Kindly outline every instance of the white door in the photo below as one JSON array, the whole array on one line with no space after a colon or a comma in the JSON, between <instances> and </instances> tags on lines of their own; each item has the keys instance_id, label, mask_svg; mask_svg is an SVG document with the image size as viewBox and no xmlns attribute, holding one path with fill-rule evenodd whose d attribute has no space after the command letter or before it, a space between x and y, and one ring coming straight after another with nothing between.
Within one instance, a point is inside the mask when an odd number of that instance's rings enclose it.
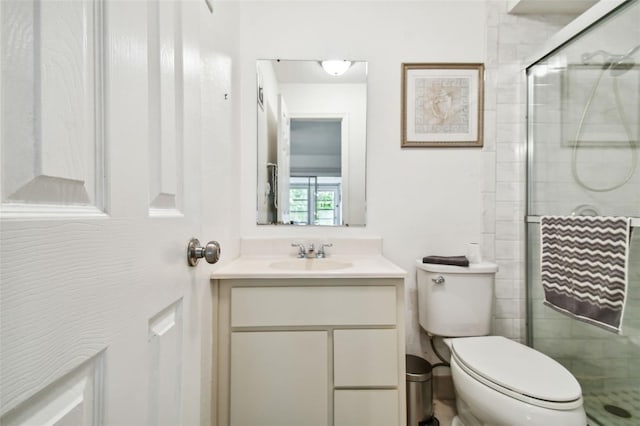
<instances>
[{"instance_id":1,"label":"white door","mask_svg":"<svg viewBox=\"0 0 640 426\"><path fill-rule=\"evenodd\" d=\"M210 383L210 348L205 348L210 330L202 318L210 295L207 266L188 267L185 247L190 237L215 238L201 233L201 123L199 21L208 10L203 2L157 1L92 1L4 0L0 2L1 45L0 108L1 158L1 266L0 425L192 425L208 420L207 403L200 400Z\"/></svg>"},{"instance_id":2,"label":"white door","mask_svg":"<svg viewBox=\"0 0 640 426\"><path fill-rule=\"evenodd\" d=\"M278 192L277 195L278 223L290 223L289 191L290 187L290 119L283 95L278 95L278 123L277 146L277 163L278 167L277 176L278 176L277 185Z\"/></svg>"}]
</instances>

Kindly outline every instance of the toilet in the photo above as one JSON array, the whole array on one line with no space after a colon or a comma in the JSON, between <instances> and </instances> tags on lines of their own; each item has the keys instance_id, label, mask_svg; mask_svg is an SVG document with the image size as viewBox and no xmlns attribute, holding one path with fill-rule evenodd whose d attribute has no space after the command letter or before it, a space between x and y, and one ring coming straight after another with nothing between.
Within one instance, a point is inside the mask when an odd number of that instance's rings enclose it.
<instances>
[{"instance_id":1,"label":"toilet","mask_svg":"<svg viewBox=\"0 0 640 426\"><path fill-rule=\"evenodd\" d=\"M487 425L496 426L537 425L585 426L587 422L580 385L569 371L553 359L531 348L500 336L489 336L493 305L495 275L498 270L497 264L482 262L465 267L424 263L419 259L417 265L418 308L420 326L429 334L445 337L445 342L451 350L451 371L456 397L457 416L453 420L452 426L472 426Z\"/></svg>"}]
</instances>

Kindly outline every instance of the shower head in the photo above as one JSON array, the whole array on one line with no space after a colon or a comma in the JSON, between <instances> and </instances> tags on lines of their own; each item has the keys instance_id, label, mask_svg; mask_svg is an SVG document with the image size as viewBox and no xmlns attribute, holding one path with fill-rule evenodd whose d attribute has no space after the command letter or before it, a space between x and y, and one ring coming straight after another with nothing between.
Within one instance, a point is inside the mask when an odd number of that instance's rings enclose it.
<instances>
[{"instance_id":1,"label":"shower head","mask_svg":"<svg viewBox=\"0 0 640 426\"><path fill-rule=\"evenodd\" d=\"M609 68L611 76L617 77L622 75L631 69L635 66L635 62L633 58L629 57L626 57L620 60L609 64Z\"/></svg>"},{"instance_id":2,"label":"shower head","mask_svg":"<svg viewBox=\"0 0 640 426\"><path fill-rule=\"evenodd\" d=\"M616 77L622 75L635 66L635 61L633 57L632 58L633 54L640 50L640 46L639 44L622 55L622 57L611 63L610 68L610 72L612 76Z\"/></svg>"},{"instance_id":3,"label":"shower head","mask_svg":"<svg viewBox=\"0 0 640 426\"><path fill-rule=\"evenodd\" d=\"M621 54L615 54L602 50L598 50L594 52L582 54L581 59L584 64L589 64L592 59L597 56L603 56L603 61L602 65L604 70L609 69L612 76L616 77L625 73L634 67L636 63L633 56L640 49L640 45L638 45Z\"/></svg>"}]
</instances>

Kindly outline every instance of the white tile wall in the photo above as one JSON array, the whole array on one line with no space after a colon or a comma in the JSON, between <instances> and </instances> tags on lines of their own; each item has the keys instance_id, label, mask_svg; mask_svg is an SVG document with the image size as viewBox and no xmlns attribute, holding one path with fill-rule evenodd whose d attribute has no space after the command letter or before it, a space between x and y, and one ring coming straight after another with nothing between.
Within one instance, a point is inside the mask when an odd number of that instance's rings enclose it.
<instances>
[{"instance_id":1,"label":"white tile wall","mask_svg":"<svg viewBox=\"0 0 640 426\"><path fill-rule=\"evenodd\" d=\"M524 226L523 221L525 210L525 89L524 60L545 40L567 23L571 18L567 16L515 16L507 14L507 0L489 0L487 14L487 44L485 114L485 151L495 154L495 185L493 189L485 185L483 197L484 207L483 215L485 219L494 218L495 224L484 222L484 234L483 243L491 246L484 249L486 258L495 259L500 268L496 284L495 318L493 324L493 333L519 340L525 341L525 273ZM485 166L491 163L486 159Z\"/></svg>"},{"instance_id":2,"label":"white tile wall","mask_svg":"<svg viewBox=\"0 0 640 426\"><path fill-rule=\"evenodd\" d=\"M533 173L537 189L531 196L538 212L549 214L570 214L578 204L593 204L601 207L600 214L620 214L637 215L640 202L640 193L636 190L640 182L640 173L635 173L628 184L614 192L597 193L583 189L576 183L572 171L573 141L577 132L579 118L583 113L590 94L597 80L590 69L582 69L574 65L568 73L553 73L536 77L534 120L537 124L534 129L536 144L536 156L540 161L534 164ZM598 86L587 115L587 122L591 123L600 116L607 118L597 126L585 126L581 138L592 139L600 127L604 127L619 140L615 149L605 150L603 142L584 142L577 151L575 164L577 175L588 185L598 188L610 187L623 181L632 167L632 153L622 140L623 127L617 112L613 83L617 82L620 95L618 99L624 112L637 111L637 97L624 95L637 92L637 78L615 80L605 72ZM588 144L595 145L598 149L589 149ZM580 46L572 50L581 51ZM569 85L575 90L568 90ZM596 70L596 78L600 71ZM634 119L625 121L631 123Z\"/></svg>"}]
</instances>

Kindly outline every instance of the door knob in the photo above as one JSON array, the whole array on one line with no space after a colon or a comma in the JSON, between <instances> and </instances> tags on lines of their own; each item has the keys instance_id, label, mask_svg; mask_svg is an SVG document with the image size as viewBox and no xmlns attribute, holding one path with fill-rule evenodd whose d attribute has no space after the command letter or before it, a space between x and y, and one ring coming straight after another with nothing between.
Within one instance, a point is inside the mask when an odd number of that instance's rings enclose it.
<instances>
[{"instance_id":1,"label":"door knob","mask_svg":"<svg viewBox=\"0 0 640 426\"><path fill-rule=\"evenodd\" d=\"M213 264L218 261L221 253L220 244L216 241L209 241L204 248L200 245L200 241L196 238L192 238L188 243L187 254L188 264L191 266L196 266L200 258L204 258L208 263Z\"/></svg>"}]
</instances>

